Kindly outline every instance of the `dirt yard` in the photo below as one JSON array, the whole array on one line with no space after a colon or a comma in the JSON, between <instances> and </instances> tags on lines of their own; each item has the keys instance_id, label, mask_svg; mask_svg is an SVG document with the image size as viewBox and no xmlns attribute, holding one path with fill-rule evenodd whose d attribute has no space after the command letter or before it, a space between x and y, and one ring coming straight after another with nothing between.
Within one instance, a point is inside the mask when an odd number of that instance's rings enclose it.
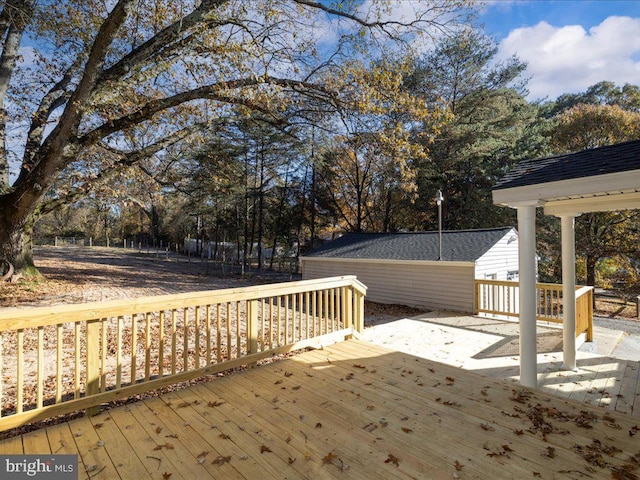
<instances>
[{"instance_id":1,"label":"dirt yard","mask_svg":"<svg viewBox=\"0 0 640 480\"><path fill-rule=\"evenodd\" d=\"M211 263L172 254L169 258L164 255L112 248L50 247L36 247L34 253L35 263L43 277L37 281L24 281L14 284L0 284L0 307L44 306L166 294L237 287L300 279L287 274L251 275L227 274ZM366 302L365 312L367 325L377 324L406 316L416 315L424 311L403 306L385 305Z\"/></svg>"}]
</instances>

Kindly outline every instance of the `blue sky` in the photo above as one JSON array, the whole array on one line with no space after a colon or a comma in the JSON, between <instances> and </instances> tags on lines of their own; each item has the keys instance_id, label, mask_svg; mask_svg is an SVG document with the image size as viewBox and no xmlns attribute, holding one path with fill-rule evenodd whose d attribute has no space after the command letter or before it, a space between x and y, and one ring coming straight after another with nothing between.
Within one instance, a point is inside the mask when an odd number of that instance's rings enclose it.
<instances>
[{"instance_id":1,"label":"blue sky","mask_svg":"<svg viewBox=\"0 0 640 480\"><path fill-rule=\"evenodd\" d=\"M608 80L620 85L627 83L640 84L640 0L491 0L485 2L478 19L478 24L484 24L485 30L499 42L499 57L505 58L515 54L528 63L530 100L545 98L551 100L561 94L578 92L599 81Z\"/></svg>"}]
</instances>

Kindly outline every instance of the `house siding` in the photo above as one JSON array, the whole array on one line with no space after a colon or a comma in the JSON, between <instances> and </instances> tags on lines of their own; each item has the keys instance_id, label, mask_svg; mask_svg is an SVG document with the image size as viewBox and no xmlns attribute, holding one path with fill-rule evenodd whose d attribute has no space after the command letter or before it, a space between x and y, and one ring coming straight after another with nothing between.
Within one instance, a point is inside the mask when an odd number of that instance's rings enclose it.
<instances>
[{"instance_id":1,"label":"house siding","mask_svg":"<svg viewBox=\"0 0 640 480\"><path fill-rule=\"evenodd\" d=\"M509 272L518 271L518 250L517 233L515 229L512 229L490 249L476 261L475 278L479 279L492 278L494 274L496 280L515 280L507 277Z\"/></svg>"},{"instance_id":2,"label":"house siding","mask_svg":"<svg viewBox=\"0 0 640 480\"><path fill-rule=\"evenodd\" d=\"M319 278L340 275L356 275L359 280L367 286L367 299L374 302L405 305L437 310L449 310L472 313L474 306L474 262L401 261L387 260L337 259L301 257L303 279Z\"/></svg>"}]
</instances>

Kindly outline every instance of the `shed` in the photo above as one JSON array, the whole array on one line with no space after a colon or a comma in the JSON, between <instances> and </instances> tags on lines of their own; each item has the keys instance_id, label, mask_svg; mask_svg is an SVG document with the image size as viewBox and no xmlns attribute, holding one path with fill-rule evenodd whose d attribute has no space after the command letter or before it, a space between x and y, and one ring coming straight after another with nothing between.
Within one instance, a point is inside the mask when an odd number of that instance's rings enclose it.
<instances>
[{"instance_id":1,"label":"shed","mask_svg":"<svg viewBox=\"0 0 640 480\"><path fill-rule=\"evenodd\" d=\"M433 309L444 309L472 313L474 309L474 279L516 280L518 276L518 249L517 232L513 226L487 229L442 231L442 260L439 260L439 232L385 233L349 233L325 244L309 254L300 258L303 279L309 279L340 275L355 275L368 287L367 298L378 303L397 304Z\"/></svg>"}]
</instances>

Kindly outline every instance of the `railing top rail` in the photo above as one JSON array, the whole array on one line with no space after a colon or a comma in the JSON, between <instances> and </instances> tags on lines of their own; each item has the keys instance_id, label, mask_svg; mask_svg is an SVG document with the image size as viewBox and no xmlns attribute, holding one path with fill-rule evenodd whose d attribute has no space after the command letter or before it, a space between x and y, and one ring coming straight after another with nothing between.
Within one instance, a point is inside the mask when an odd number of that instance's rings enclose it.
<instances>
[{"instance_id":1,"label":"railing top rail","mask_svg":"<svg viewBox=\"0 0 640 480\"><path fill-rule=\"evenodd\" d=\"M474 279L475 284L480 284L502 286L519 286L519 282L517 281L502 280L482 279ZM539 282L535 284L537 288L562 289L562 284L546 283ZM584 286L576 285L576 290L581 291L581 289L593 289L593 286ZM585 292L580 292L582 294Z\"/></svg>"},{"instance_id":2,"label":"railing top rail","mask_svg":"<svg viewBox=\"0 0 640 480\"><path fill-rule=\"evenodd\" d=\"M191 306L223 303L231 301L253 300L277 296L349 286L364 294L367 288L352 275L348 275L291 282L279 283L175 294L104 301L47 307L31 307L9 308L0 310L0 332L21 328L30 327L36 327L71 322L90 320L134 313L144 313L152 311L177 309Z\"/></svg>"},{"instance_id":3,"label":"railing top rail","mask_svg":"<svg viewBox=\"0 0 640 480\"><path fill-rule=\"evenodd\" d=\"M576 286L576 298L586 294L587 293L594 290L594 286Z\"/></svg>"}]
</instances>

